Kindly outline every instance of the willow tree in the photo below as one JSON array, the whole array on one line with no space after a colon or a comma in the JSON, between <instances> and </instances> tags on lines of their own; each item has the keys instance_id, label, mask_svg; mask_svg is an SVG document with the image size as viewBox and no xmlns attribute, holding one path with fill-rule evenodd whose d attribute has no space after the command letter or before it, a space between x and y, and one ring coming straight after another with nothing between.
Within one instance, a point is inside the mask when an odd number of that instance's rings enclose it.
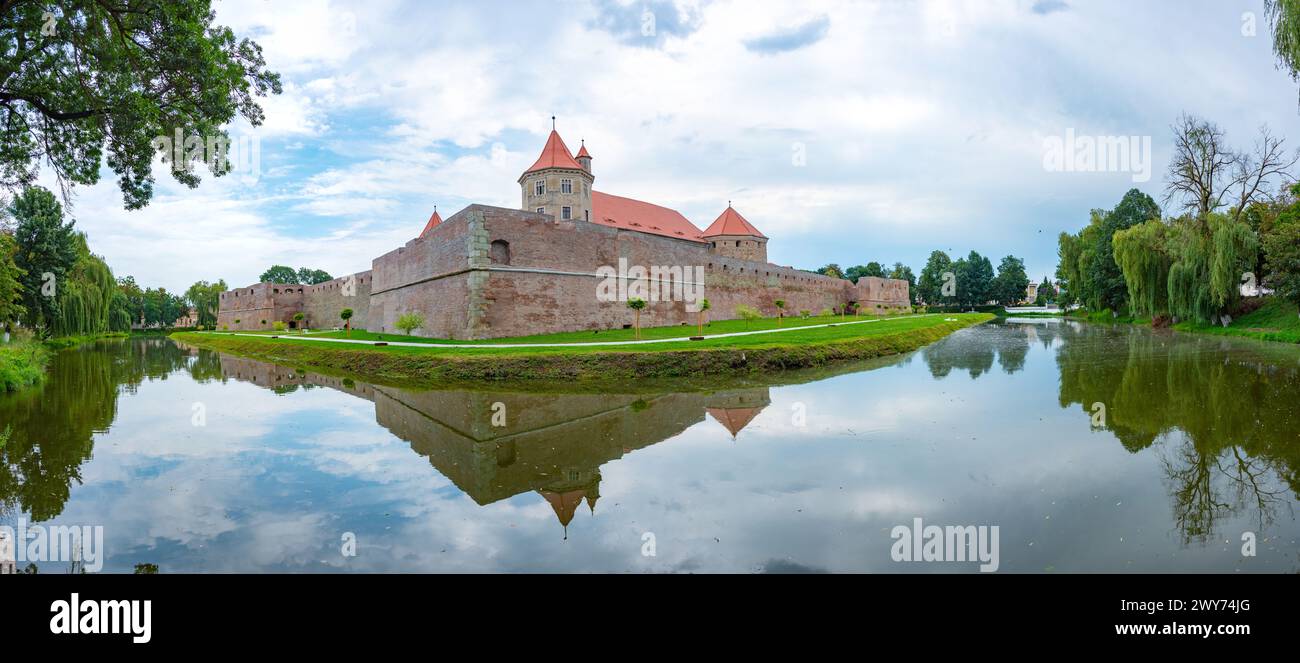
<instances>
[{"instance_id":1,"label":"willow tree","mask_svg":"<svg viewBox=\"0 0 1300 663\"><path fill-rule=\"evenodd\" d=\"M1295 0L1265 0L1265 10L1272 30L1273 44L1278 66L1286 69L1294 81L1300 81L1300 3Z\"/></svg>"},{"instance_id":2,"label":"willow tree","mask_svg":"<svg viewBox=\"0 0 1300 663\"><path fill-rule=\"evenodd\" d=\"M1168 227L1161 220L1151 220L1130 228L1117 231L1112 238L1114 257L1124 276L1131 311L1136 315L1146 315L1154 317L1168 311L1168 286L1171 261L1167 251Z\"/></svg>"},{"instance_id":3,"label":"willow tree","mask_svg":"<svg viewBox=\"0 0 1300 663\"><path fill-rule=\"evenodd\" d=\"M1254 263L1258 250L1258 238L1249 225L1224 214L1212 213L1204 221L1188 218L1181 219L1172 226L1168 244L1172 258L1168 280L1168 298L1170 312L1178 317L1206 322L1213 322L1219 314L1235 305L1240 297L1239 287L1243 273Z\"/></svg>"},{"instance_id":4,"label":"willow tree","mask_svg":"<svg viewBox=\"0 0 1300 663\"><path fill-rule=\"evenodd\" d=\"M101 258L90 253L84 233L77 233L73 239L77 257L72 267L57 289L58 306L56 316L50 321L49 330L54 336L69 336L97 334L109 331L113 298L116 292L116 282L110 269Z\"/></svg>"}]
</instances>

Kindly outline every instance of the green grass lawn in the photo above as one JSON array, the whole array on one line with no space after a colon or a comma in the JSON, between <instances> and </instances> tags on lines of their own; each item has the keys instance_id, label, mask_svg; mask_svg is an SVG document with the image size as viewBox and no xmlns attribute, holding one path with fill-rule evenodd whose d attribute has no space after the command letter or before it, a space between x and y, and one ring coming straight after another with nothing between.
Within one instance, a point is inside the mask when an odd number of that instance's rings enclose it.
<instances>
[{"instance_id":1,"label":"green grass lawn","mask_svg":"<svg viewBox=\"0 0 1300 663\"><path fill-rule=\"evenodd\" d=\"M1272 297L1259 309L1232 321L1227 327L1198 323L1185 322L1174 326L1176 330L1222 335L1241 336L1276 342L1300 343L1300 318L1297 314L1297 305Z\"/></svg>"},{"instance_id":2,"label":"green grass lawn","mask_svg":"<svg viewBox=\"0 0 1300 663\"><path fill-rule=\"evenodd\" d=\"M623 329L558 333L479 340L452 340L388 333L381 334L355 329L349 335L343 331L311 332L306 335L315 338L349 338L355 340L426 343L443 343L461 345L488 345L508 343L569 343L623 341L635 340L635 329ZM766 330L783 329L850 322L859 322L876 319L869 316L856 317L851 315L842 318L838 316L817 316L806 318L765 318L753 321L735 320L720 320L705 324L704 335ZM641 340L684 338L698 334L696 325L678 326L648 327L641 329ZM275 332L239 332L261 335L274 335L287 339L303 335L295 331ZM849 325L850 329L867 326L873 326L896 321L904 316L885 316L868 325ZM691 347L707 347L712 341L692 342ZM775 336L792 337L806 332L783 332Z\"/></svg>"},{"instance_id":3,"label":"green grass lawn","mask_svg":"<svg viewBox=\"0 0 1300 663\"><path fill-rule=\"evenodd\" d=\"M694 341L669 341L693 332L679 328L659 328L661 342L616 346L583 346L497 347L509 338L452 348L418 345L410 347L364 343L336 343L287 334L272 339L263 334L237 335L229 332L173 334L175 340L274 363L359 376L376 382L414 385L441 384L450 381L480 382L486 380L613 381L646 378L672 378L729 375L762 375L777 371L822 366L840 362L875 358L915 350L962 328L994 319L989 312L891 317L825 327L791 327L789 331ZM525 338L542 342L554 339L589 340L593 334L561 334ZM746 329L743 321L714 324L713 331ZM596 338L628 338L602 332ZM755 321L750 329L759 329L762 323ZM384 340L403 338L384 334Z\"/></svg>"}]
</instances>

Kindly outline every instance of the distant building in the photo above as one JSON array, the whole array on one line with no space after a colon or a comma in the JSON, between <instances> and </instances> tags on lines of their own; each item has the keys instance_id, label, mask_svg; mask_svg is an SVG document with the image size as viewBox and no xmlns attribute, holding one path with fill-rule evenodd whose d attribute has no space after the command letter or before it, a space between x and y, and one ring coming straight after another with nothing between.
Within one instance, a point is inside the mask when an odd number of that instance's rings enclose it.
<instances>
[{"instance_id":1,"label":"distant building","mask_svg":"<svg viewBox=\"0 0 1300 663\"><path fill-rule=\"evenodd\" d=\"M0 575L17 574L15 550L15 543L10 537L8 531L0 531Z\"/></svg>"},{"instance_id":2,"label":"distant building","mask_svg":"<svg viewBox=\"0 0 1300 663\"><path fill-rule=\"evenodd\" d=\"M1032 304L1036 301L1038 293L1039 284L1031 281L1027 286L1025 303Z\"/></svg>"},{"instance_id":3,"label":"distant building","mask_svg":"<svg viewBox=\"0 0 1300 663\"><path fill-rule=\"evenodd\" d=\"M183 328L196 327L198 324L198 316L196 308L191 307L185 315L183 315L176 320L172 326L178 328Z\"/></svg>"}]
</instances>

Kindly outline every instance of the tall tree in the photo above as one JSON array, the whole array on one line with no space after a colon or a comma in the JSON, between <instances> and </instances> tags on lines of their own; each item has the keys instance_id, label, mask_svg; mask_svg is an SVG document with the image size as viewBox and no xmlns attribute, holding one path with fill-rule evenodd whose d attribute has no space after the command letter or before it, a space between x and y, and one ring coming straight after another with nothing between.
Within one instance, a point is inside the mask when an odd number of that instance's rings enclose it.
<instances>
[{"instance_id":1,"label":"tall tree","mask_svg":"<svg viewBox=\"0 0 1300 663\"><path fill-rule=\"evenodd\" d=\"M956 297L958 304L964 307L971 307L983 305L993 297L994 270L991 262L973 249L966 258L961 259L954 263L952 271L955 275L957 292Z\"/></svg>"},{"instance_id":2,"label":"tall tree","mask_svg":"<svg viewBox=\"0 0 1300 663\"><path fill-rule=\"evenodd\" d=\"M274 265L259 276L259 282L267 283L288 284L299 284L298 273L290 267L282 265Z\"/></svg>"},{"instance_id":3,"label":"tall tree","mask_svg":"<svg viewBox=\"0 0 1300 663\"><path fill-rule=\"evenodd\" d=\"M944 274L952 271L952 262L949 256L943 251L935 250L930 255L922 271L917 283L918 296L927 304L934 305L944 302L942 288L945 282Z\"/></svg>"},{"instance_id":4,"label":"tall tree","mask_svg":"<svg viewBox=\"0 0 1300 663\"><path fill-rule=\"evenodd\" d=\"M21 319L24 313L21 278L25 274L14 261L18 251L18 243L9 232L0 231L0 327L6 331L15 323Z\"/></svg>"},{"instance_id":5,"label":"tall tree","mask_svg":"<svg viewBox=\"0 0 1300 663\"><path fill-rule=\"evenodd\" d=\"M1184 113L1172 128L1174 135L1174 153L1169 164L1165 197L1167 202L1178 202L1199 221L1204 222L1210 213L1229 205L1232 220L1237 221L1251 204L1265 199L1267 190L1276 177L1286 178L1288 170L1300 160L1300 153L1285 151L1283 139L1273 136L1267 126L1261 127L1253 150L1237 150L1228 145L1224 132L1214 123Z\"/></svg>"},{"instance_id":6,"label":"tall tree","mask_svg":"<svg viewBox=\"0 0 1300 663\"><path fill-rule=\"evenodd\" d=\"M187 290L184 297L188 304L195 309L198 325L209 327L215 327L220 294L228 289L224 280L220 280L215 283L210 283L206 281L199 281L190 286Z\"/></svg>"},{"instance_id":7,"label":"tall tree","mask_svg":"<svg viewBox=\"0 0 1300 663\"><path fill-rule=\"evenodd\" d=\"M58 289L77 259L74 222L64 223L62 207L51 192L41 187L29 187L12 200L8 211L16 222L15 237L19 247L15 262L24 273L21 277L25 314L24 323L35 329L48 330L49 325L58 318Z\"/></svg>"},{"instance_id":8,"label":"tall tree","mask_svg":"<svg viewBox=\"0 0 1300 663\"><path fill-rule=\"evenodd\" d=\"M321 283L332 280L332 276L323 270L301 267L297 273L297 283L308 285Z\"/></svg>"},{"instance_id":9,"label":"tall tree","mask_svg":"<svg viewBox=\"0 0 1300 663\"><path fill-rule=\"evenodd\" d=\"M1156 316L1168 310L1169 271L1173 261L1169 253L1168 227L1162 220L1151 220L1129 228L1117 231L1113 237L1114 257L1124 276L1131 311L1137 315Z\"/></svg>"},{"instance_id":10,"label":"tall tree","mask_svg":"<svg viewBox=\"0 0 1300 663\"><path fill-rule=\"evenodd\" d=\"M1092 210L1088 224L1076 235L1062 234L1058 241L1058 254L1060 259L1056 275L1061 286L1065 303L1077 302L1097 311L1108 309L1116 313L1128 307L1128 289L1123 272L1115 259L1113 241L1116 232L1135 226L1151 219L1160 219L1160 210L1155 201L1138 189L1130 189L1112 211Z\"/></svg>"},{"instance_id":11,"label":"tall tree","mask_svg":"<svg viewBox=\"0 0 1300 663\"><path fill-rule=\"evenodd\" d=\"M1001 259L992 288L992 294L994 299L1004 306L1009 306L1018 303L1026 298L1029 281L1022 259L1009 255Z\"/></svg>"},{"instance_id":12,"label":"tall tree","mask_svg":"<svg viewBox=\"0 0 1300 663\"><path fill-rule=\"evenodd\" d=\"M816 270L816 273L835 278L845 278L844 272L841 269L838 264L832 263Z\"/></svg>"},{"instance_id":13,"label":"tall tree","mask_svg":"<svg viewBox=\"0 0 1300 663\"><path fill-rule=\"evenodd\" d=\"M247 39L239 40L229 28L215 25L210 0L62 0L56 3L9 1L0 2L0 136L0 185L15 191L35 182L39 163L49 162L66 195L73 184L96 184L103 161L116 173L127 209L142 208L151 198L154 179L151 173L156 138L180 135L203 145L229 140L222 127L241 114L252 126L260 125L265 115L254 97L282 91L279 75L266 70L260 46ZM197 186L199 179L190 167L172 169L173 178L189 186ZM208 163L214 175L223 175L230 167L214 160Z\"/></svg>"},{"instance_id":14,"label":"tall tree","mask_svg":"<svg viewBox=\"0 0 1300 663\"><path fill-rule=\"evenodd\" d=\"M1267 256L1267 272L1264 280L1267 285L1275 290L1277 295L1294 304L1300 305L1300 222L1291 222L1279 226L1263 237L1264 252Z\"/></svg>"},{"instance_id":15,"label":"tall tree","mask_svg":"<svg viewBox=\"0 0 1300 663\"><path fill-rule=\"evenodd\" d=\"M865 265L860 265L848 268L844 273L844 277L856 284L862 276L885 277L885 270L881 263L873 261Z\"/></svg>"},{"instance_id":16,"label":"tall tree","mask_svg":"<svg viewBox=\"0 0 1300 663\"><path fill-rule=\"evenodd\" d=\"M1265 10L1272 29L1273 46L1278 66L1287 70L1294 81L1300 81L1300 4L1294 0L1264 0Z\"/></svg>"},{"instance_id":17,"label":"tall tree","mask_svg":"<svg viewBox=\"0 0 1300 663\"><path fill-rule=\"evenodd\" d=\"M61 280L57 291L58 307L57 315L49 324L49 331L56 336L72 336L98 334L109 331L113 297L116 291L116 285L112 272L102 258L91 253L84 233L76 233L73 238L77 258L65 278Z\"/></svg>"},{"instance_id":18,"label":"tall tree","mask_svg":"<svg viewBox=\"0 0 1300 663\"><path fill-rule=\"evenodd\" d=\"M118 278L117 288L126 300L126 309L130 317L131 324L142 324L144 320L144 292L131 275Z\"/></svg>"}]
</instances>

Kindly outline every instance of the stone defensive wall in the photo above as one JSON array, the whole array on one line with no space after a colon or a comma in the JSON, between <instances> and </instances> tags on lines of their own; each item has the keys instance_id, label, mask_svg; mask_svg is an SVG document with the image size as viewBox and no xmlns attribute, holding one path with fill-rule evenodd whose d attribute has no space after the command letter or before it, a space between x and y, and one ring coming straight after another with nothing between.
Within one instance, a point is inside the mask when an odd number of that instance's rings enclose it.
<instances>
[{"instance_id":1,"label":"stone defensive wall","mask_svg":"<svg viewBox=\"0 0 1300 663\"><path fill-rule=\"evenodd\" d=\"M216 328L245 331L271 329L275 321L291 322L293 313L301 309L305 286L263 283L224 292L220 295Z\"/></svg>"},{"instance_id":2,"label":"stone defensive wall","mask_svg":"<svg viewBox=\"0 0 1300 663\"><path fill-rule=\"evenodd\" d=\"M338 314L345 308L351 308L354 312L351 322L353 328L367 329L372 285L372 272L368 270L359 273L304 287L302 311L305 315L304 324L311 329L341 327L345 324Z\"/></svg>"},{"instance_id":3,"label":"stone defensive wall","mask_svg":"<svg viewBox=\"0 0 1300 663\"><path fill-rule=\"evenodd\" d=\"M631 327L636 316L625 300L639 295L648 302L640 316L642 326L696 325L697 315L690 307L701 295L712 303L704 320L736 319L738 305L752 306L769 318L779 313L774 301L783 300L785 316L841 309L851 301L859 304L863 313L879 315L908 309L907 281L868 277L852 282L771 264L718 255L704 242L620 229L577 220L557 220L546 214L472 204L431 229L427 234L373 260L372 270L313 285L293 286L263 283L221 294L218 330L270 330L275 320L295 328L294 313L305 313L304 325L313 329L340 327L339 310L353 308L352 327L394 334L398 317L407 312L421 312L426 324L413 333L434 338L473 339ZM637 270L644 270L644 293L636 292Z\"/></svg>"},{"instance_id":4,"label":"stone defensive wall","mask_svg":"<svg viewBox=\"0 0 1300 663\"><path fill-rule=\"evenodd\" d=\"M217 330L245 331L272 330L275 322L283 322L289 328L299 327L293 316L301 311L304 315L302 326L309 328L330 328L344 326L338 314L344 308L351 308L355 311L351 322L355 328L365 328L370 304L371 273L367 271L312 285L261 283L220 293Z\"/></svg>"},{"instance_id":5,"label":"stone defensive wall","mask_svg":"<svg viewBox=\"0 0 1300 663\"><path fill-rule=\"evenodd\" d=\"M773 265L712 254L705 243L608 227L581 221L562 221L543 214L473 204L444 221L429 234L374 260L370 331L393 332L397 316L408 311L422 311L427 325L416 334L453 338L485 338L570 331L614 329L632 325L634 314L623 300L602 301L597 289L608 276L597 271L603 267L617 270L621 264L644 269L666 268L667 280L650 280L649 287L659 289L660 302L649 297L640 318L643 327L696 323L696 314L687 310L686 291L698 284L696 266L703 270L704 297L712 304L704 319L733 319L737 305L753 306L769 317L777 315L776 300L784 300L786 316L838 308L869 294L873 299L872 312L907 307L906 282L880 279L881 283L856 286L848 281Z\"/></svg>"}]
</instances>

